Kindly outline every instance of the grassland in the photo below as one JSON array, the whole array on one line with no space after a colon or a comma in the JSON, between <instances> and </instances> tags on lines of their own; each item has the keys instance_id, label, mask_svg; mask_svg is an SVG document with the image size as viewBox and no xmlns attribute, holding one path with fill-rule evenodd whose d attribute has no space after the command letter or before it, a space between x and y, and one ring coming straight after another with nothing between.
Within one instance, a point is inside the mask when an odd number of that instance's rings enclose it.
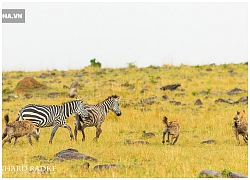
<instances>
[{"instance_id":1,"label":"grassland","mask_svg":"<svg viewBox=\"0 0 250 180\"><path fill-rule=\"evenodd\" d=\"M119 95L122 116L117 117L114 113L110 112L102 126L103 131L97 143L91 140L95 135L95 128L85 128L86 141L82 142L80 132L77 141L70 141L68 130L60 127L53 140L52 146L48 143L52 128L42 128L39 142L35 142L32 148L26 138L20 138L16 146L7 143L2 150L2 167L23 166L52 166L56 169L47 174L11 171L3 171L3 177L86 177L147 178L151 177L160 178L184 178L199 177L199 172L205 169L220 171L225 169L243 174L248 175L248 147L240 137L242 144L238 145L231 128L236 111L245 109L248 113L248 107L247 103L230 104L226 103L214 103L219 98L238 100L241 96L248 96L248 64L236 64L189 66L184 65L178 66L163 65L161 68L152 66L145 68L130 67L121 69L95 68L87 67L79 70L59 71L55 70L51 71L27 72L18 71L2 72L3 79L2 94L4 98L13 91L19 81L26 77L33 77L41 83L47 86L47 90L28 92L34 96L29 99L23 98L25 94L17 94L18 98L11 98L9 102L2 102L2 119L7 112L12 120L15 120L20 109L27 104L31 103L42 104L59 104L72 99L67 96L69 89L64 89L63 85L71 86L72 81L77 81L80 85L78 92L80 98L84 99L84 103L96 104L113 94ZM58 152L69 148L75 148L80 152L97 158L99 162L87 161L91 164L89 169L74 168L73 165L83 164L86 160L76 160L60 162L56 161L51 164L42 164L41 160L30 158L40 154L50 159ZM177 120L181 125L181 132L178 142L173 146L161 143L163 125L162 120L163 116L167 116L171 120ZM101 171L92 170L95 165L108 163L120 164L125 167ZM124 139L139 140L145 140L150 143L146 145L124 145ZM173 83L178 83L182 85L174 91L162 91L159 87ZM229 91L236 87L247 91L239 94L227 95ZM140 100L155 96L153 105L142 104ZM155 133L155 137L148 139L143 139L142 135L144 131ZM49 92L61 92L55 99L47 96ZM201 144L202 140L215 139L215 143L207 144ZM72 115L66 122L74 128L74 119ZM199 98L204 104L199 107L193 104ZM180 101L182 105L175 106L169 102L173 100ZM162 95L167 95L169 100L163 100ZM40 74L48 74L41 78ZM3 120L2 125L6 126Z\"/></svg>"}]
</instances>

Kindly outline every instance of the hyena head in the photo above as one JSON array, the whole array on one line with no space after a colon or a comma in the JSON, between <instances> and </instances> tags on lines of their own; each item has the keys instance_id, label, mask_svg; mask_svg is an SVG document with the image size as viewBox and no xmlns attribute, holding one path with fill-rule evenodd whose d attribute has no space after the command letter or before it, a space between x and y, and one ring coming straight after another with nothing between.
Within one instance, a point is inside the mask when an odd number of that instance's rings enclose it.
<instances>
[{"instance_id":1,"label":"hyena head","mask_svg":"<svg viewBox=\"0 0 250 180\"><path fill-rule=\"evenodd\" d=\"M168 119L165 115L163 118L163 122L167 127L168 125Z\"/></svg>"},{"instance_id":2,"label":"hyena head","mask_svg":"<svg viewBox=\"0 0 250 180\"><path fill-rule=\"evenodd\" d=\"M237 111L237 113L235 117L234 118L235 121L240 120L246 120L245 110L241 111Z\"/></svg>"},{"instance_id":3,"label":"hyena head","mask_svg":"<svg viewBox=\"0 0 250 180\"><path fill-rule=\"evenodd\" d=\"M32 134L31 135L38 141L40 134L40 128L34 125L32 128Z\"/></svg>"}]
</instances>

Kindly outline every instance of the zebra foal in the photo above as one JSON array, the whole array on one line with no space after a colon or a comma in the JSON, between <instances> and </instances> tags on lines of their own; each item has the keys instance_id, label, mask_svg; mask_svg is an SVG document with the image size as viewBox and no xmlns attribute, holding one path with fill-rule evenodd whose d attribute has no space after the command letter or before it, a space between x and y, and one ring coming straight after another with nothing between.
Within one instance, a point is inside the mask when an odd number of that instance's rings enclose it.
<instances>
[{"instance_id":1,"label":"zebra foal","mask_svg":"<svg viewBox=\"0 0 250 180\"><path fill-rule=\"evenodd\" d=\"M119 101L119 96L115 95L111 95L113 96L110 96L106 99L100 103L95 105L85 104L84 106L88 112L90 117L89 119L85 119L75 113L74 115L75 123L74 136L75 134L75 140L77 140L77 132L78 130L82 131L82 137L83 135L82 141L85 141L85 136L84 129L87 127L91 127L95 126L96 128L96 137L92 140L97 140L102 132L101 125L104 121L106 117L106 116L110 110L114 112L117 116L120 116L122 114L120 109L119 106L118 99Z\"/></svg>"},{"instance_id":2,"label":"zebra foal","mask_svg":"<svg viewBox=\"0 0 250 180\"><path fill-rule=\"evenodd\" d=\"M33 104L29 104L23 107L19 112L18 117L16 121L24 120L28 120L30 121L37 126L42 127L49 127L53 126L50 139L49 141L50 145L54 136L58 128L61 127L67 128L70 134L70 138L73 139L73 136L72 131L70 126L66 124L66 120L71 114L76 113L78 114L83 118L89 119L88 111L84 108L83 100L77 100L69 102L64 103L61 105L45 105Z\"/></svg>"}]
</instances>

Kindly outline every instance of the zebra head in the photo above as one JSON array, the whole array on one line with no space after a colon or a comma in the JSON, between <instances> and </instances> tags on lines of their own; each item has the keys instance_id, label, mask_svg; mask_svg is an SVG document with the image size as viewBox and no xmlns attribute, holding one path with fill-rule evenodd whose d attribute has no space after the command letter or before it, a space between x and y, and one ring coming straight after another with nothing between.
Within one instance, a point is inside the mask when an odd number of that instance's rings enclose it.
<instances>
[{"instance_id":1,"label":"zebra head","mask_svg":"<svg viewBox=\"0 0 250 180\"><path fill-rule=\"evenodd\" d=\"M119 101L119 96L115 95L112 95L110 98L110 99L112 102L111 107L111 111L112 111L118 116L120 116L122 114L120 108L119 109L119 104L118 99Z\"/></svg>"},{"instance_id":2,"label":"zebra head","mask_svg":"<svg viewBox=\"0 0 250 180\"><path fill-rule=\"evenodd\" d=\"M77 106L76 113L80 115L82 118L86 119L90 119L90 117L87 110L84 108L83 100L77 100L79 99L76 100Z\"/></svg>"}]
</instances>

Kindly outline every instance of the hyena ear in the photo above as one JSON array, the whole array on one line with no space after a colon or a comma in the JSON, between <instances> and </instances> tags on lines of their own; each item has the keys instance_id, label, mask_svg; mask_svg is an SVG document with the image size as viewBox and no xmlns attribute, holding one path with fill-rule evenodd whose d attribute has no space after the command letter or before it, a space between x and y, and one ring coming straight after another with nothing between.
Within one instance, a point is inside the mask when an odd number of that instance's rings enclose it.
<instances>
[{"instance_id":1,"label":"hyena ear","mask_svg":"<svg viewBox=\"0 0 250 180\"><path fill-rule=\"evenodd\" d=\"M242 111L245 113L245 110Z\"/></svg>"},{"instance_id":2,"label":"hyena ear","mask_svg":"<svg viewBox=\"0 0 250 180\"><path fill-rule=\"evenodd\" d=\"M237 111L237 115L241 114L239 113L241 112Z\"/></svg>"}]
</instances>

